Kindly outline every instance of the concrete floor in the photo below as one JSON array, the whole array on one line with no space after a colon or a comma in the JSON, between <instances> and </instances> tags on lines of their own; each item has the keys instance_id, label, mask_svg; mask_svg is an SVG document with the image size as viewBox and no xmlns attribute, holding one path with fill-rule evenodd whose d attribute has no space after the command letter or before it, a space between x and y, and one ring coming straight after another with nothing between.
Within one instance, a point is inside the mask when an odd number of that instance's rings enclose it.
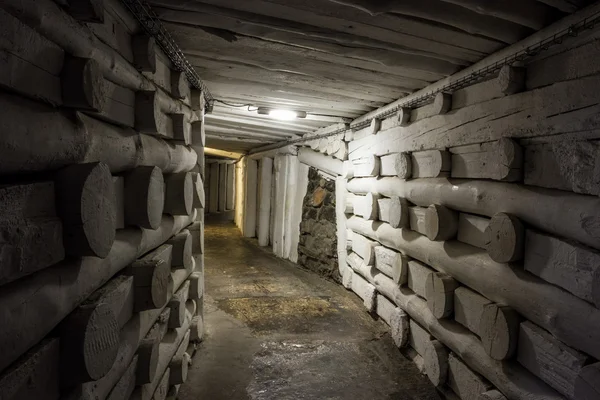
<instances>
[{"instance_id":1,"label":"concrete floor","mask_svg":"<svg viewBox=\"0 0 600 400\"><path fill-rule=\"evenodd\" d=\"M427 400L440 399L427 378L419 374L414 364L403 357L393 343L386 324L370 317L359 298L339 285L277 258L251 240L244 239L232 223L214 223L206 226L205 239L205 338L195 355L186 384L181 387L179 398L183 400L258 399L262 400L313 399L362 399Z\"/></svg>"}]
</instances>

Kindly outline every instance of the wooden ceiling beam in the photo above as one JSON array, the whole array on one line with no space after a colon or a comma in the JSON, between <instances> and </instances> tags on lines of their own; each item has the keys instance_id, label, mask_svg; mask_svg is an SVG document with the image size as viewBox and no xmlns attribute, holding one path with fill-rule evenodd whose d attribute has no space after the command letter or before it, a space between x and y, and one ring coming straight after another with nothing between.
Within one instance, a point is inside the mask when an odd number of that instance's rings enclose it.
<instances>
[{"instance_id":1,"label":"wooden ceiling beam","mask_svg":"<svg viewBox=\"0 0 600 400\"><path fill-rule=\"evenodd\" d=\"M338 69L349 68L369 74L380 73L393 79L397 77L407 78L431 82L436 81L443 77L446 73L433 72L410 68L399 63L386 65L376 59L368 60L344 56L321 50L316 50L290 44L275 42L247 36L237 35L235 41L225 41L220 37L193 26L166 22L165 25L181 48L187 55L202 54L225 57L236 59L255 60L264 64L272 62L276 65L286 65L278 62L285 62L294 63L297 68L302 68L301 64L316 65L323 68Z\"/></svg>"},{"instance_id":2,"label":"wooden ceiling beam","mask_svg":"<svg viewBox=\"0 0 600 400\"><path fill-rule=\"evenodd\" d=\"M461 50L447 44L437 43L440 45L425 47L432 49L425 51L411 46L384 42L359 36L355 36L315 27L309 26L293 29L289 26L290 22L282 20L279 25L273 24L269 25L250 22L238 17L220 15L184 10L179 10L168 7L158 6L154 8L160 18L166 21L192 25L209 29L218 29L231 32L231 36L238 34L291 44L306 46L323 46L321 43L358 49L373 50L386 50L390 52L397 53L397 57L411 57L414 63L420 63L424 66L430 63L447 64L462 66L467 65L484 57L486 53L469 50ZM419 41L413 38L409 42L413 46ZM395 37L399 34L394 32L389 32L390 37ZM198 7L196 2L193 7Z\"/></svg>"},{"instance_id":3,"label":"wooden ceiling beam","mask_svg":"<svg viewBox=\"0 0 600 400\"><path fill-rule=\"evenodd\" d=\"M207 133L205 138L212 139L223 140L231 142L235 142L254 143L259 144L274 143L277 139L269 139L259 138L244 136L233 136L218 134L213 134Z\"/></svg>"}]
</instances>

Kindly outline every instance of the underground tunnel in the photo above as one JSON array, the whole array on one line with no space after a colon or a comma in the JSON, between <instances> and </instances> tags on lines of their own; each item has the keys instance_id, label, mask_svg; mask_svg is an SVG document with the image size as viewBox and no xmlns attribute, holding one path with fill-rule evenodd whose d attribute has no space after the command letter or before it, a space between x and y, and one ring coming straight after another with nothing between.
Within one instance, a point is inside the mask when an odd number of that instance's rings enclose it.
<instances>
[{"instance_id":1,"label":"underground tunnel","mask_svg":"<svg viewBox=\"0 0 600 400\"><path fill-rule=\"evenodd\" d=\"M584 0L0 0L0 400L600 400L600 110L600 2Z\"/></svg>"}]
</instances>

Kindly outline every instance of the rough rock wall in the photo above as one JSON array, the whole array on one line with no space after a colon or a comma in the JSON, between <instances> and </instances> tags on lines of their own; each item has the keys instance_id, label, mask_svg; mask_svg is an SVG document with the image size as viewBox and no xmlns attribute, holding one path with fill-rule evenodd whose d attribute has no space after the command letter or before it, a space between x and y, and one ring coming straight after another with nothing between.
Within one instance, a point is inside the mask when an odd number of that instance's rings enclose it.
<instances>
[{"instance_id":1,"label":"rough rock wall","mask_svg":"<svg viewBox=\"0 0 600 400\"><path fill-rule=\"evenodd\" d=\"M190 88L183 74L173 70L171 64L118 1L90 2L19 1L7 0L0 3L1 48L0 83L0 251L0 398L4 400L113 399L161 399L176 396L179 385L185 381L190 357L203 333L203 169L204 103L203 94Z\"/></svg>"},{"instance_id":2,"label":"rough rock wall","mask_svg":"<svg viewBox=\"0 0 600 400\"><path fill-rule=\"evenodd\" d=\"M303 202L302 220L300 226L300 239L298 247L298 264L322 276L340 281L340 276L338 271L336 250L337 244L335 202L335 181L321 177L316 168L310 168L307 192Z\"/></svg>"}]
</instances>

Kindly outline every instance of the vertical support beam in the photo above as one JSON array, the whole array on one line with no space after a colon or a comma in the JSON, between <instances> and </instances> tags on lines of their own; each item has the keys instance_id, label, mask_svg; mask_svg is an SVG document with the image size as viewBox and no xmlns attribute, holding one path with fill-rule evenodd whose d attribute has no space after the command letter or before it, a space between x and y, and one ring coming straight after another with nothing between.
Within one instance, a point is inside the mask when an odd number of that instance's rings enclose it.
<instances>
[{"instance_id":1,"label":"vertical support beam","mask_svg":"<svg viewBox=\"0 0 600 400\"><path fill-rule=\"evenodd\" d=\"M226 198L227 194L226 192L227 188L226 179L226 173L227 165L223 163L218 164L219 170L219 176L218 181L219 179L218 194L218 211L223 213L226 209Z\"/></svg>"},{"instance_id":2,"label":"vertical support beam","mask_svg":"<svg viewBox=\"0 0 600 400\"><path fill-rule=\"evenodd\" d=\"M309 166L298 162L298 165L296 179L296 186L291 213L291 220L290 229L291 233L290 240L290 251L289 260L293 262L297 263L298 259L298 247L300 236L300 231L299 227L302 219L303 203L304 197L306 196L308 184L308 180ZM297 157L293 156L297 161Z\"/></svg>"},{"instance_id":3,"label":"vertical support beam","mask_svg":"<svg viewBox=\"0 0 600 400\"><path fill-rule=\"evenodd\" d=\"M336 218L337 240L338 268L340 276L344 277L348 273L346 260L347 258L347 242L346 220L345 207L347 192L347 179L342 176L338 176L335 183L336 199Z\"/></svg>"},{"instance_id":4,"label":"vertical support beam","mask_svg":"<svg viewBox=\"0 0 600 400\"><path fill-rule=\"evenodd\" d=\"M259 216L257 232L259 246L268 246L269 242L270 214L271 216L271 190L272 182L273 162L273 158L263 157L259 163L259 178L260 182L259 189Z\"/></svg>"},{"instance_id":5,"label":"vertical support beam","mask_svg":"<svg viewBox=\"0 0 600 400\"><path fill-rule=\"evenodd\" d=\"M283 257L284 251L284 231L285 209L285 203L287 187L288 167L287 157L284 155L279 155L275 157L275 193L273 207L274 205L273 230L272 241L274 254L279 257Z\"/></svg>"},{"instance_id":6,"label":"vertical support beam","mask_svg":"<svg viewBox=\"0 0 600 400\"><path fill-rule=\"evenodd\" d=\"M243 235L246 237L255 237L256 233L257 196L258 170L257 161L247 158L246 163L245 197L246 201L244 213L244 224Z\"/></svg>"},{"instance_id":7,"label":"vertical support beam","mask_svg":"<svg viewBox=\"0 0 600 400\"><path fill-rule=\"evenodd\" d=\"M234 176L235 164L226 164L226 210L233 210L234 208L235 191L234 190L235 185L234 182Z\"/></svg>"},{"instance_id":8,"label":"vertical support beam","mask_svg":"<svg viewBox=\"0 0 600 400\"><path fill-rule=\"evenodd\" d=\"M219 164L215 163L209 164L209 203L208 207L209 213L214 213L218 211L218 207L219 181L218 183L219 177Z\"/></svg>"},{"instance_id":9,"label":"vertical support beam","mask_svg":"<svg viewBox=\"0 0 600 400\"><path fill-rule=\"evenodd\" d=\"M299 162L296 156L287 155L288 169L288 176L286 180L287 186L286 192L285 207L284 238L284 251L283 258L290 259L292 244L292 238L294 230L299 230L298 226L294 227L292 222L293 218L292 216L294 207L295 197L297 189L297 178Z\"/></svg>"}]
</instances>

